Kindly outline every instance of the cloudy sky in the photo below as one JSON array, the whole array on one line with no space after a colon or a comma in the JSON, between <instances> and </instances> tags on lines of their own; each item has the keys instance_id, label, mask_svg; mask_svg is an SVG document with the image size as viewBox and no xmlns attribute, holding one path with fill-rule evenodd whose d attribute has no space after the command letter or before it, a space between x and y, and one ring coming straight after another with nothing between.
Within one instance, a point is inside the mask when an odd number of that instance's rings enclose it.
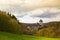
<instances>
[{"instance_id":1,"label":"cloudy sky","mask_svg":"<svg viewBox=\"0 0 60 40\"><path fill-rule=\"evenodd\" d=\"M9 12L14 15L15 15L20 22L29 23L35 23L39 21L41 19L45 22L58 21L60 21L60 0L0 0L0 10L7 11L5 12Z\"/></svg>"}]
</instances>

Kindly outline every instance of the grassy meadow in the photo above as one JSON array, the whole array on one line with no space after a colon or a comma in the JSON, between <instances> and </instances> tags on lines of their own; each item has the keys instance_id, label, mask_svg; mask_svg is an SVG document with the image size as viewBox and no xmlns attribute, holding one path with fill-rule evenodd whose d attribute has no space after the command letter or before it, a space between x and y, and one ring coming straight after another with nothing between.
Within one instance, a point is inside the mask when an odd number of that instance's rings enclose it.
<instances>
[{"instance_id":1,"label":"grassy meadow","mask_svg":"<svg viewBox=\"0 0 60 40\"><path fill-rule=\"evenodd\" d=\"M49 38L37 36L25 35L21 35L13 34L5 32L0 32L0 40L60 40L60 38Z\"/></svg>"}]
</instances>

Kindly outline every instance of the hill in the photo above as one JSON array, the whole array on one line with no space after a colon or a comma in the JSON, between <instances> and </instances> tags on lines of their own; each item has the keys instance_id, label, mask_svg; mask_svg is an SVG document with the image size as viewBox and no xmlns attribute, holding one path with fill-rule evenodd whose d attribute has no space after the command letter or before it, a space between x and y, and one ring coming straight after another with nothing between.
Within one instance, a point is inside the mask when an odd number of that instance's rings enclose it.
<instances>
[{"instance_id":1,"label":"hill","mask_svg":"<svg viewBox=\"0 0 60 40\"><path fill-rule=\"evenodd\" d=\"M0 31L2 31L7 32L20 34L21 30L22 29L23 31L23 28L20 27L23 27L23 25L18 23L18 20L17 19L14 15L10 16L12 15L3 11L0 11Z\"/></svg>"},{"instance_id":2,"label":"hill","mask_svg":"<svg viewBox=\"0 0 60 40\"><path fill-rule=\"evenodd\" d=\"M59 21L57 22L53 22L45 23L46 28L44 28L40 29L37 33L39 33L37 34L41 36L52 37L60 37L60 22Z\"/></svg>"},{"instance_id":3,"label":"hill","mask_svg":"<svg viewBox=\"0 0 60 40\"><path fill-rule=\"evenodd\" d=\"M26 35L21 35L13 34L5 32L1 32L0 30L0 40L60 40L60 38L49 38L36 36Z\"/></svg>"}]
</instances>

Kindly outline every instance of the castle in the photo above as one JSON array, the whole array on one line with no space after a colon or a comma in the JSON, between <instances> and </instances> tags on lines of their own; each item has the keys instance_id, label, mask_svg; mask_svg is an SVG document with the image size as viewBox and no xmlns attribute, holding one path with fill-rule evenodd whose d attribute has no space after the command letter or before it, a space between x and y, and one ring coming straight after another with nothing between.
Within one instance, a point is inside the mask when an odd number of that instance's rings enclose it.
<instances>
[{"instance_id":1,"label":"castle","mask_svg":"<svg viewBox=\"0 0 60 40\"><path fill-rule=\"evenodd\" d=\"M27 29L32 30L38 30L44 27L43 20L39 20L39 22L34 24L29 24L27 25Z\"/></svg>"}]
</instances>

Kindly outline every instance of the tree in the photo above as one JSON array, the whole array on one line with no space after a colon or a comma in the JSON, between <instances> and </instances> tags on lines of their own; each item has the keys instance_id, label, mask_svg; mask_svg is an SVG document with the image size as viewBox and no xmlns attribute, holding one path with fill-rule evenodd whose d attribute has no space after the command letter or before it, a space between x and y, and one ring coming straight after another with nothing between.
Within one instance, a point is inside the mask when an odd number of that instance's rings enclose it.
<instances>
[{"instance_id":1,"label":"tree","mask_svg":"<svg viewBox=\"0 0 60 40\"><path fill-rule=\"evenodd\" d=\"M17 19L13 14L11 17L16 20L17 20Z\"/></svg>"}]
</instances>

